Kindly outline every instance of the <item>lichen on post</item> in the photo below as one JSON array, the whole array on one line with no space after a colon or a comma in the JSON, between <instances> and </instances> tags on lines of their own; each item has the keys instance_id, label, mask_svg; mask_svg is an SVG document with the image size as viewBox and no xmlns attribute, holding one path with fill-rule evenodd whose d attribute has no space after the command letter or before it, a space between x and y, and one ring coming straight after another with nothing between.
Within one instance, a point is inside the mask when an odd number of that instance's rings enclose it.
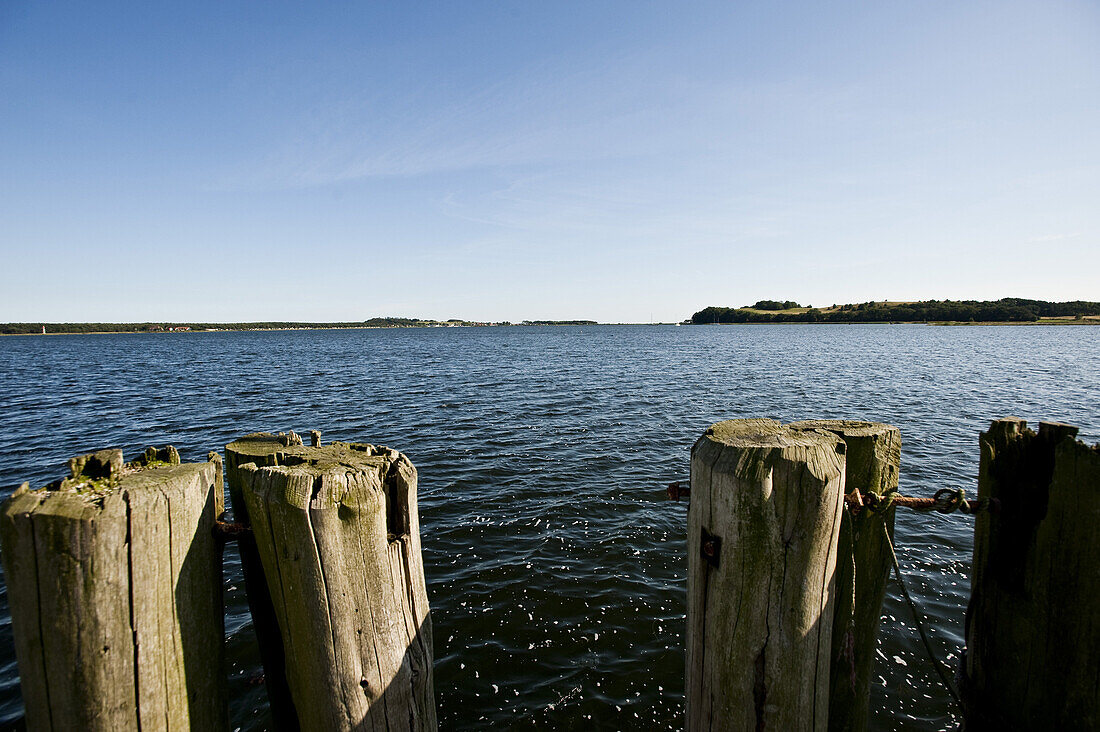
<instances>
[{"instance_id":1,"label":"lichen on post","mask_svg":"<svg viewBox=\"0 0 1100 732\"><path fill-rule=\"evenodd\" d=\"M687 730L743 730L750 729L825 730L828 720L830 655L837 537L841 518L844 480L844 442L826 430L793 430L773 420L751 419L716 423L694 444L691 461L691 500L688 513Z\"/></svg>"},{"instance_id":2,"label":"lichen on post","mask_svg":"<svg viewBox=\"0 0 1100 732\"><path fill-rule=\"evenodd\" d=\"M254 435L227 447L230 480L250 519L266 587L285 654L286 680L300 726L309 729L344 730L370 728L397 730L435 730L436 717L432 679L432 635L420 548L415 469L405 456L385 447L335 442L323 447L283 444L274 436Z\"/></svg>"},{"instance_id":3,"label":"lichen on post","mask_svg":"<svg viewBox=\"0 0 1100 732\"><path fill-rule=\"evenodd\" d=\"M871 675L874 664L878 626L892 563L886 530L892 537L895 511L892 505L883 513L861 510L843 512L838 537L835 597L832 634L829 727L830 732L860 731L867 729ZM898 489L901 440L898 428L883 423L849 420L810 420L791 423L789 427L802 430L828 430L845 442L845 494L878 495Z\"/></svg>"},{"instance_id":4,"label":"lichen on post","mask_svg":"<svg viewBox=\"0 0 1100 732\"><path fill-rule=\"evenodd\" d=\"M222 729L226 722L220 554L212 530L223 503L215 462L181 464L175 448L152 449L127 466L120 450L106 450L70 460L70 476L37 491L25 484L0 507L0 537L28 730Z\"/></svg>"}]
</instances>

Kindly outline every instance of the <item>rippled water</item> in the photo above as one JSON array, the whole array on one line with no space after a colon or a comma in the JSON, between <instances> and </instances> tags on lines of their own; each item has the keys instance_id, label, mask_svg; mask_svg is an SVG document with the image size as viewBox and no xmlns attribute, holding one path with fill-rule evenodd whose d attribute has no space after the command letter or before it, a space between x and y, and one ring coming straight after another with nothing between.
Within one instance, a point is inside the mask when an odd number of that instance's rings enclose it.
<instances>
[{"instance_id":1,"label":"rippled water","mask_svg":"<svg viewBox=\"0 0 1100 732\"><path fill-rule=\"evenodd\" d=\"M58 478L69 455L120 445L131 457L148 444L173 444L191 461L249 431L321 428L325 438L366 441L402 449L418 467L424 556L435 635L436 693L442 729L472 729L486 725L564 729L675 729L682 728L687 507L666 500L663 484L687 475L691 443L712 422L745 415L795 419L842 417L886 421L902 429L902 490L923 495L945 486L975 487L978 434L992 419L1008 415L1078 424L1090 443L1100 437L1100 327L752 326L590 326L25 337L0 338L0 401L6 438L0 446L0 486ZM933 639L944 657L957 662L968 583L970 519L898 512L897 541L911 590L929 614ZM924 654L907 609L890 586L871 703L874 729L927 729L954 725L950 704ZM233 727L264 729L268 717L236 554L228 549L226 577ZM19 717L21 706L5 595L0 601L0 726Z\"/></svg>"}]
</instances>

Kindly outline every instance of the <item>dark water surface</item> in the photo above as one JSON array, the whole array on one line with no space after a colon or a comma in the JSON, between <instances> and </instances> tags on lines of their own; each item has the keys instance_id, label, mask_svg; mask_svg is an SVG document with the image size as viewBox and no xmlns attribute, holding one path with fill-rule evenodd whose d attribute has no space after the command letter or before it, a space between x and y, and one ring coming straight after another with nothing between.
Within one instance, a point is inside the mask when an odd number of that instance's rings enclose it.
<instances>
[{"instance_id":1,"label":"dark water surface","mask_svg":"<svg viewBox=\"0 0 1100 732\"><path fill-rule=\"evenodd\" d=\"M107 446L121 446L130 459L147 445L176 444L185 460L197 460L247 432L322 429L324 437L388 445L405 452L419 469L424 556L435 636L435 684L441 728L524 727L609 730L682 728L687 507L666 500L663 484L687 476L690 445L711 422L751 415L789 420L839 417L888 421L903 432L901 490L924 496L943 486L976 487L978 433L993 419L1008 415L1078 424L1089 443L1100 437L1100 327L754 326L588 326L21 337L0 338L0 402L5 438L0 446L0 483L8 490L25 479L39 485L62 475L67 457ZM968 584L971 518L898 512L899 556L914 594L931 617L932 639L949 663L957 663ZM896 587L887 596L871 705L876 730L951 728L955 719ZM264 691L251 680L260 672L235 550L225 553L233 728L263 729L268 725ZM5 595L0 601L0 727L20 716L21 705Z\"/></svg>"}]
</instances>

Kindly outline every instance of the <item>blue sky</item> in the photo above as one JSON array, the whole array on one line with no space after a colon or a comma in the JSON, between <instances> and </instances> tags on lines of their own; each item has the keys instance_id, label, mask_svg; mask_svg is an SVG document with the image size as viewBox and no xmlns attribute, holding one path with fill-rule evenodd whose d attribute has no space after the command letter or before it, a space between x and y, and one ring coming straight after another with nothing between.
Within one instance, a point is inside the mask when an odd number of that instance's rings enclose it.
<instances>
[{"instance_id":1,"label":"blue sky","mask_svg":"<svg viewBox=\"0 0 1100 732\"><path fill-rule=\"evenodd\" d=\"M99 3L2 0L0 18L0 321L357 320L379 315L498 320L589 318L611 322L678 320L707 305L740 305L771 297L819 305L877 299L1025 297L1100 300L1100 5L1083 2L518 2L292 4L280 2Z\"/></svg>"}]
</instances>

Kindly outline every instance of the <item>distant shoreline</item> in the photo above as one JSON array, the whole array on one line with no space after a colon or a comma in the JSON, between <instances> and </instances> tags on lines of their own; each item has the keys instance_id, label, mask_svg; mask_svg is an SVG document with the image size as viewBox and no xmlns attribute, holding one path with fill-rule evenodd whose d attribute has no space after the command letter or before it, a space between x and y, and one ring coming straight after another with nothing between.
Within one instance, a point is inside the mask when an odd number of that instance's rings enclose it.
<instances>
[{"instance_id":1,"label":"distant shoreline","mask_svg":"<svg viewBox=\"0 0 1100 732\"><path fill-rule=\"evenodd\" d=\"M689 321L695 325L742 323L786 323L790 322L844 324L849 323L913 323L965 325L1029 324L1089 324L1089 320L1100 319L1100 302L1078 300L1059 302L1014 298L1003 298L993 301L961 300L887 301L873 301L816 308L789 300L759 300L755 304L737 307L709 306L693 314Z\"/></svg>"},{"instance_id":2,"label":"distant shoreline","mask_svg":"<svg viewBox=\"0 0 1100 732\"><path fill-rule=\"evenodd\" d=\"M224 328L150 331L144 330L59 331L8 333L0 332L0 337L68 336L83 335L133 335L137 336L180 335L203 333L266 332L331 330L389 330L488 327L577 327L598 325L603 326L674 326L679 325L712 326L809 325L878 325L882 326L901 325L945 326L956 327L1023 326L1100 326L1100 318L1091 317L1079 320L1059 318L1043 319L1036 321L920 321L902 322L898 321L834 322L802 322L796 321L772 322L716 323L693 324L689 323L610 323L588 322L584 323L492 324L438 326L430 325L400 326L320 326L257 328Z\"/></svg>"},{"instance_id":3,"label":"distant shoreline","mask_svg":"<svg viewBox=\"0 0 1100 732\"><path fill-rule=\"evenodd\" d=\"M737 326L802 325L825 326L871 325L887 326L902 325L913 325L939 327L943 326L958 327L1015 326L1100 326L1100 319L1076 320L1053 319L1036 321L876 321L822 322L788 321L762 322L712 323L684 323L693 327L722 326Z\"/></svg>"},{"instance_id":4,"label":"distant shoreline","mask_svg":"<svg viewBox=\"0 0 1100 732\"><path fill-rule=\"evenodd\" d=\"M1100 325L1100 318L1091 316L1080 320L1063 318L1041 319L1037 321L970 322L958 321L929 321L927 325L942 326L987 326L996 325L1001 326L1005 325L1016 326L1096 326Z\"/></svg>"},{"instance_id":5,"label":"distant shoreline","mask_svg":"<svg viewBox=\"0 0 1100 732\"><path fill-rule=\"evenodd\" d=\"M221 322L177 321L107 322L36 322L0 323L0 335L158 334L163 333L288 331L297 330L370 330L388 328L423 328L628 325L651 326L762 324L823 324L975 326L1022 325L1100 325L1100 302L1078 300L1059 302L1013 298L1003 298L995 301L960 300L872 301L817 308L790 300L761 300L752 305L738 307L708 306L679 323L602 323L587 319L502 321L473 321L457 318L442 320L389 316L377 316L358 321L279 321Z\"/></svg>"},{"instance_id":6,"label":"distant shoreline","mask_svg":"<svg viewBox=\"0 0 1100 732\"><path fill-rule=\"evenodd\" d=\"M48 331L44 333L0 333L0 337L7 336L57 336L90 335L178 335L219 332L260 332L306 330L362 330L385 329L398 329L398 327L389 326L341 326L335 327L284 328L230 329L202 329L167 331L142 331L136 330L126 331L122 330L114 331ZM410 327L429 327L427 326L406 326Z\"/></svg>"},{"instance_id":7,"label":"distant shoreline","mask_svg":"<svg viewBox=\"0 0 1100 732\"><path fill-rule=\"evenodd\" d=\"M260 324L252 328L250 323L234 323L198 325L192 324L104 323L36 323L0 323L0 336L83 335L151 335L226 332L254 332L320 330L364 330L426 328L511 327L600 325L595 321L526 321L518 323L504 322L451 321L427 321L397 324L380 324L320 323L298 324L281 323L268 326ZM71 326L108 326L114 329L80 330Z\"/></svg>"}]
</instances>

